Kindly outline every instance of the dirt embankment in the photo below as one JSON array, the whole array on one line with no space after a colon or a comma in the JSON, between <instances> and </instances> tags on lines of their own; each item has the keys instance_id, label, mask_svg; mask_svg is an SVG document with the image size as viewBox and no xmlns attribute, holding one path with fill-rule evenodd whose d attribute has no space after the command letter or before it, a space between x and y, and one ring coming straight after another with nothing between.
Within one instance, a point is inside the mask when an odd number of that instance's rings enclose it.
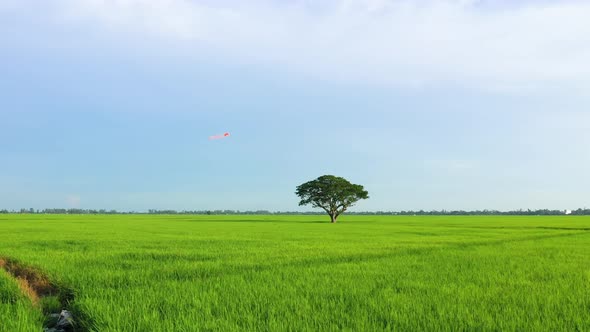
<instances>
[{"instance_id":1,"label":"dirt embankment","mask_svg":"<svg viewBox=\"0 0 590 332\"><path fill-rule=\"evenodd\" d=\"M45 275L35 268L24 266L15 261L2 258L0 258L0 268L5 270L16 279L23 293L27 295L36 306L38 306L41 298L48 296L59 296L59 288L53 285Z\"/></svg>"},{"instance_id":2,"label":"dirt embankment","mask_svg":"<svg viewBox=\"0 0 590 332\"><path fill-rule=\"evenodd\" d=\"M65 331L81 331L81 328L76 329L71 313L67 309L68 304L73 300L71 293L62 289L52 282L41 270L21 263L15 260L0 257L0 269L3 269L15 278L22 292L30 299L34 306L42 310L47 317L44 325L44 331L60 332ZM53 301L44 301L44 299L53 299Z\"/></svg>"}]
</instances>

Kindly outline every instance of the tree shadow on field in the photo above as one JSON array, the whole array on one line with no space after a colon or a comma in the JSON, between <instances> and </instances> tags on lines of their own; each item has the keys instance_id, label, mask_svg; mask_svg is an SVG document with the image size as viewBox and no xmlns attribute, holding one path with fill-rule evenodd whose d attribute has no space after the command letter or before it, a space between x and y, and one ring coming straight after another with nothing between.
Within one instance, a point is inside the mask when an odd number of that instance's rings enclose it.
<instances>
[{"instance_id":1,"label":"tree shadow on field","mask_svg":"<svg viewBox=\"0 0 590 332\"><path fill-rule=\"evenodd\" d=\"M331 224L329 219L325 219L327 220L303 220L291 221L294 223L299 223L316 224ZM343 224L340 222L336 223L339 224Z\"/></svg>"}]
</instances>

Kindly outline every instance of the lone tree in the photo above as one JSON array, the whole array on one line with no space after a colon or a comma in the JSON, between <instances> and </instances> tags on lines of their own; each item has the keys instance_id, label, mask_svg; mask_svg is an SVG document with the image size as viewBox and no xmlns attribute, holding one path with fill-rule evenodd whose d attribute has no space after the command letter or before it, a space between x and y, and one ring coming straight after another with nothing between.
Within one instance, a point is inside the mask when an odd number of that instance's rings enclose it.
<instances>
[{"instance_id":1,"label":"lone tree","mask_svg":"<svg viewBox=\"0 0 590 332\"><path fill-rule=\"evenodd\" d=\"M316 179L305 183L296 188L296 193L301 199L299 206L310 205L315 208L322 208L331 218L331 223L336 223L339 216L361 199L369 199L368 192L364 190L363 186L351 183L344 178L331 175L323 175Z\"/></svg>"}]
</instances>

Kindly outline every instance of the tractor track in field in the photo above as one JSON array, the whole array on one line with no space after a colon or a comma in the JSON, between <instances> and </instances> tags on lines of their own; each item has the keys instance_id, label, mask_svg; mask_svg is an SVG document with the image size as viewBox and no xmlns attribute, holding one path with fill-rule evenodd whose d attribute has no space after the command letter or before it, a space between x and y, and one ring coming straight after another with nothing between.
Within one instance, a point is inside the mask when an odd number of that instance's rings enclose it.
<instances>
[{"instance_id":1,"label":"tractor track in field","mask_svg":"<svg viewBox=\"0 0 590 332\"><path fill-rule=\"evenodd\" d=\"M82 324L86 318L84 314L79 313L74 320L72 313L68 309L74 300L74 292L51 281L49 277L39 269L22 263L17 260L4 257L0 257L0 269L4 270L15 279L20 289L31 301L34 307L42 311L45 316L43 331L50 332L86 332L88 324ZM51 307L44 307L44 300L51 297L59 303L59 308L55 308L55 304Z\"/></svg>"}]
</instances>

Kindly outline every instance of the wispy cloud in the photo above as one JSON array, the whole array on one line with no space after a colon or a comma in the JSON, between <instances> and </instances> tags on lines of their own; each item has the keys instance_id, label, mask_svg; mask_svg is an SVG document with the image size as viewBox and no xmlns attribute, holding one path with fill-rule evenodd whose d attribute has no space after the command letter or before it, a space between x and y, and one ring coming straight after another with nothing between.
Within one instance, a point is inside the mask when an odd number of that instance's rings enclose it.
<instances>
[{"instance_id":1,"label":"wispy cloud","mask_svg":"<svg viewBox=\"0 0 590 332\"><path fill-rule=\"evenodd\" d=\"M80 206L81 200L80 196L76 195L68 195L65 200L68 207L73 208L79 208Z\"/></svg>"},{"instance_id":2,"label":"wispy cloud","mask_svg":"<svg viewBox=\"0 0 590 332\"><path fill-rule=\"evenodd\" d=\"M376 0L280 1L260 0L245 3L234 1L143 0L52 0L56 17L74 24L92 25L107 34L155 42L162 41L198 52L207 49L242 63L267 64L325 79L361 80L412 87L453 84L498 90L533 91L565 85L567 89L584 91L590 82L590 25L586 22L590 14L590 3L578 1L540 2L519 2L518 6L505 1L447 0Z\"/></svg>"}]
</instances>

